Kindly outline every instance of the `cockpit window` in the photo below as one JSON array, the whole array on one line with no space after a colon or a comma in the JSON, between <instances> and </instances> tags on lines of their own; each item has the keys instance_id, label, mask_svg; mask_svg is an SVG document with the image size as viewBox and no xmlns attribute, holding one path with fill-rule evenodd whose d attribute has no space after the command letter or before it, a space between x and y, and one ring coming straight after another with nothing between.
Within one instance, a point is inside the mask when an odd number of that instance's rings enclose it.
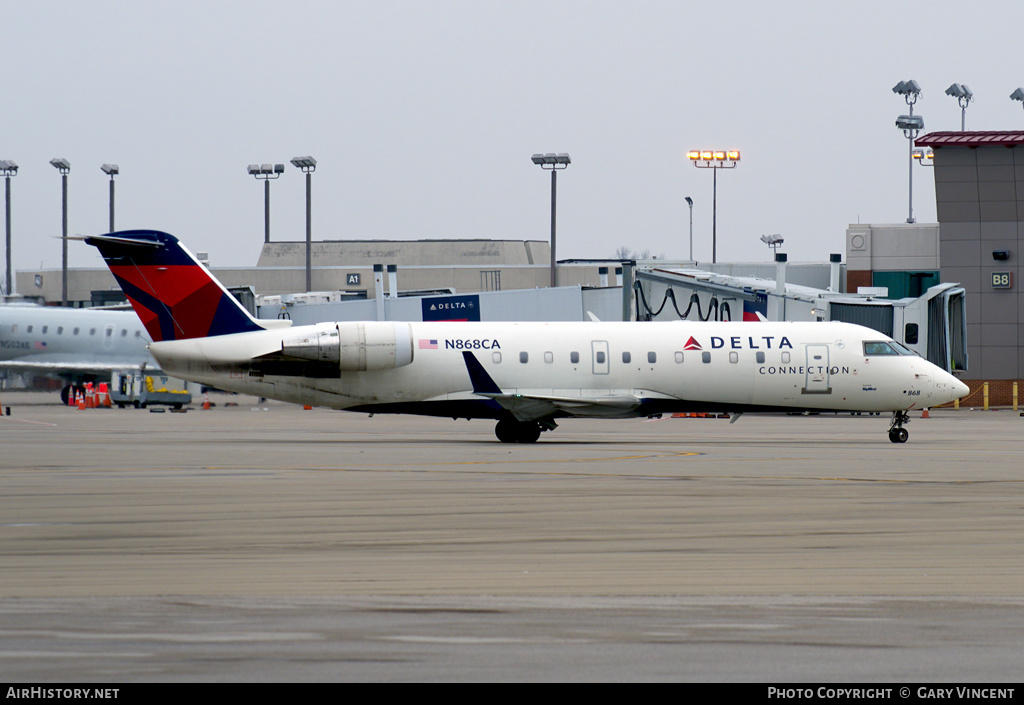
<instances>
[{"instance_id":1,"label":"cockpit window","mask_svg":"<svg viewBox=\"0 0 1024 705\"><path fill-rule=\"evenodd\" d=\"M894 340L886 341L865 341L863 342L865 356L919 356L919 354Z\"/></svg>"},{"instance_id":2,"label":"cockpit window","mask_svg":"<svg viewBox=\"0 0 1024 705\"><path fill-rule=\"evenodd\" d=\"M864 341L864 352L865 356L879 356L888 355L892 356L899 355L899 351L888 342L880 341Z\"/></svg>"}]
</instances>

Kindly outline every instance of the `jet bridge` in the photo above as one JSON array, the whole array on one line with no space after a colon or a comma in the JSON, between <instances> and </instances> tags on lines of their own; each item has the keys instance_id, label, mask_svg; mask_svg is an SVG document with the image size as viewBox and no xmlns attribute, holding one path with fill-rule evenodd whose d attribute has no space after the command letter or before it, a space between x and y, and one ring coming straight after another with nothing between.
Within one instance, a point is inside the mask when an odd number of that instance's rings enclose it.
<instances>
[{"instance_id":1,"label":"jet bridge","mask_svg":"<svg viewBox=\"0 0 1024 705\"><path fill-rule=\"evenodd\" d=\"M637 266L630 289L632 313L638 321L664 320L737 321L743 320L842 321L864 325L891 337L947 371L967 370L965 289L957 284L946 283L931 287L922 297L893 300L884 298L884 292L856 294L839 293L838 262L833 258L829 289L787 283L785 262L783 258L778 264L776 280L728 275L693 269L665 269Z\"/></svg>"}]
</instances>

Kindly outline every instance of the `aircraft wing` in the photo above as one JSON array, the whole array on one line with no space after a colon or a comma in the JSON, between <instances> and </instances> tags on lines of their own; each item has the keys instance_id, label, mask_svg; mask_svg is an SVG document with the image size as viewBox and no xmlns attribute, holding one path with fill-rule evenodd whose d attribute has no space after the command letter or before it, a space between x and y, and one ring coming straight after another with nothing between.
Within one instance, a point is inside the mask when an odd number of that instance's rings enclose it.
<instances>
[{"instance_id":1,"label":"aircraft wing","mask_svg":"<svg viewBox=\"0 0 1024 705\"><path fill-rule=\"evenodd\" d=\"M59 375L66 374L108 373L123 370L145 369L149 363L125 362L114 362L106 363L93 360L86 362L63 361L57 362L35 361L0 361L0 369L18 372L29 372L50 373ZM155 362L150 366L155 368Z\"/></svg>"},{"instance_id":2,"label":"aircraft wing","mask_svg":"<svg viewBox=\"0 0 1024 705\"><path fill-rule=\"evenodd\" d=\"M475 394L491 399L509 412L519 421L531 421L562 414L573 416L600 417L609 417L613 418L627 415L640 406L641 400L636 396L627 394L582 396L561 396L525 391L518 393L504 393L498 386L471 352L463 351L464 357Z\"/></svg>"}]
</instances>

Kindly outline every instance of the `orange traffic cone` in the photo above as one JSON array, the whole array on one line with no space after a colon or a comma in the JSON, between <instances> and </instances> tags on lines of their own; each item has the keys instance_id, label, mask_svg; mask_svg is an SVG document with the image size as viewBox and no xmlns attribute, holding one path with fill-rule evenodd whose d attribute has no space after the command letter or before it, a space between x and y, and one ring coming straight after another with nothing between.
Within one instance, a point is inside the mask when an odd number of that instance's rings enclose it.
<instances>
[{"instance_id":1,"label":"orange traffic cone","mask_svg":"<svg viewBox=\"0 0 1024 705\"><path fill-rule=\"evenodd\" d=\"M84 394L76 390L76 406L78 410L85 410L85 401Z\"/></svg>"},{"instance_id":2,"label":"orange traffic cone","mask_svg":"<svg viewBox=\"0 0 1024 705\"><path fill-rule=\"evenodd\" d=\"M202 410L210 410L210 404L208 396L208 392L204 392L203 399Z\"/></svg>"},{"instance_id":3,"label":"orange traffic cone","mask_svg":"<svg viewBox=\"0 0 1024 705\"><path fill-rule=\"evenodd\" d=\"M98 406L105 408L110 408L112 404L107 383L103 382L99 383L98 401L97 399Z\"/></svg>"},{"instance_id":4,"label":"orange traffic cone","mask_svg":"<svg viewBox=\"0 0 1024 705\"><path fill-rule=\"evenodd\" d=\"M928 407L923 410L922 417L920 418L930 418Z\"/></svg>"}]
</instances>

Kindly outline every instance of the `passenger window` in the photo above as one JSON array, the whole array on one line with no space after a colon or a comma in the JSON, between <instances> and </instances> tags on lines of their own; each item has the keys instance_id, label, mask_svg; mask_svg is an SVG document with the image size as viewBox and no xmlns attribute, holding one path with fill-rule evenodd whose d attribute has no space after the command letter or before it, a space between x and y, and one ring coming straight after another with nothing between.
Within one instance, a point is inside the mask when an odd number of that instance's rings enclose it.
<instances>
[{"instance_id":1,"label":"passenger window","mask_svg":"<svg viewBox=\"0 0 1024 705\"><path fill-rule=\"evenodd\" d=\"M781 362L784 364L789 364L790 362L790 353L786 351L785 351L781 353Z\"/></svg>"},{"instance_id":2,"label":"passenger window","mask_svg":"<svg viewBox=\"0 0 1024 705\"><path fill-rule=\"evenodd\" d=\"M128 332L127 329L122 329L121 333L121 337L126 337Z\"/></svg>"},{"instance_id":3,"label":"passenger window","mask_svg":"<svg viewBox=\"0 0 1024 705\"><path fill-rule=\"evenodd\" d=\"M595 357L597 364L604 364L606 360L606 354L602 351L597 351Z\"/></svg>"},{"instance_id":4,"label":"passenger window","mask_svg":"<svg viewBox=\"0 0 1024 705\"><path fill-rule=\"evenodd\" d=\"M578 364L579 362L579 357L580 357L578 352L571 352L570 355L570 360L572 364Z\"/></svg>"},{"instance_id":5,"label":"passenger window","mask_svg":"<svg viewBox=\"0 0 1024 705\"><path fill-rule=\"evenodd\" d=\"M28 333L32 333L33 329L33 325L28 325L26 331Z\"/></svg>"},{"instance_id":6,"label":"passenger window","mask_svg":"<svg viewBox=\"0 0 1024 705\"><path fill-rule=\"evenodd\" d=\"M705 352L702 352L702 362L706 364L711 362L711 353L707 351L703 351Z\"/></svg>"},{"instance_id":7,"label":"passenger window","mask_svg":"<svg viewBox=\"0 0 1024 705\"><path fill-rule=\"evenodd\" d=\"M545 363L553 363L553 353L549 351L544 352L544 359Z\"/></svg>"},{"instance_id":8,"label":"passenger window","mask_svg":"<svg viewBox=\"0 0 1024 705\"><path fill-rule=\"evenodd\" d=\"M762 364L765 362L766 357L764 352L760 351L759 350L756 354L756 359L757 363Z\"/></svg>"},{"instance_id":9,"label":"passenger window","mask_svg":"<svg viewBox=\"0 0 1024 705\"><path fill-rule=\"evenodd\" d=\"M528 362L529 357L527 352L520 352L519 357L520 362L524 364Z\"/></svg>"},{"instance_id":10,"label":"passenger window","mask_svg":"<svg viewBox=\"0 0 1024 705\"><path fill-rule=\"evenodd\" d=\"M684 358L684 353L681 351L676 351L675 354L675 362L680 364L683 362Z\"/></svg>"},{"instance_id":11,"label":"passenger window","mask_svg":"<svg viewBox=\"0 0 1024 705\"><path fill-rule=\"evenodd\" d=\"M59 326L57 329L57 333L58 335L62 335L63 333L63 326Z\"/></svg>"},{"instance_id":12,"label":"passenger window","mask_svg":"<svg viewBox=\"0 0 1024 705\"><path fill-rule=\"evenodd\" d=\"M496 364L502 363L501 362L502 358L501 353L500 351L494 351L492 354L492 361Z\"/></svg>"},{"instance_id":13,"label":"passenger window","mask_svg":"<svg viewBox=\"0 0 1024 705\"><path fill-rule=\"evenodd\" d=\"M42 334L46 334L48 331L48 326L46 325L45 324L42 328Z\"/></svg>"},{"instance_id":14,"label":"passenger window","mask_svg":"<svg viewBox=\"0 0 1024 705\"><path fill-rule=\"evenodd\" d=\"M76 327L73 330L73 335L78 335L80 331L80 328Z\"/></svg>"},{"instance_id":15,"label":"passenger window","mask_svg":"<svg viewBox=\"0 0 1024 705\"><path fill-rule=\"evenodd\" d=\"M631 353L629 352L623 352L622 355L622 362L628 365L631 361Z\"/></svg>"},{"instance_id":16,"label":"passenger window","mask_svg":"<svg viewBox=\"0 0 1024 705\"><path fill-rule=\"evenodd\" d=\"M738 363L738 353L734 351L729 352L729 357L730 363L734 364Z\"/></svg>"},{"instance_id":17,"label":"passenger window","mask_svg":"<svg viewBox=\"0 0 1024 705\"><path fill-rule=\"evenodd\" d=\"M657 356L655 352L648 352L647 357L647 361L652 364L656 363Z\"/></svg>"}]
</instances>

